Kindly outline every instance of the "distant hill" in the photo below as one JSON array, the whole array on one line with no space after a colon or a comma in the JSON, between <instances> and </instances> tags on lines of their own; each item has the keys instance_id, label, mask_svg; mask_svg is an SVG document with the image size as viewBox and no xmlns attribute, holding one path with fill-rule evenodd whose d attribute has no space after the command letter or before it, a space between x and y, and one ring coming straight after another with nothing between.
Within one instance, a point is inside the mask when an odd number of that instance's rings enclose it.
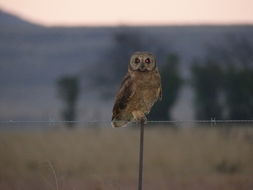
<instances>
[{"instance_id":1,"label":"distant hill","mask_svg":"<svg viewBox=\"0 0 253 190\"><path fill-rule=\"evenodd\" d=\"M0 9L0 23L1 27L9 27L7 28L12 27L33 27L38 26L38 25L31 23L23 19L8 13Z\"/></svg>"},{"instance_id":2,"label":"distant hill","mask_svg":"<svg viewBox=\"0 0 253 190\"><path fill-rule=\"evenodd\" d=\"M79 109L80 119L108 119L111 113L112 101L105 101L99 98L101 93L92 85L91 77L89 76L99 74L93 71L101 70L108 64L110 59L106 60L104 56L112 47L114 42L113 40L115 32L123 30L125 28L113 27L44 27L32 24L10 14L0 11L0 106L0 120L31 119L59 119L59 114L60 103L57 98L56 87L56 82L59 77L65 74L78 74L82 76L83 88ZM232 35L241 36L249 39L253 39L253 25L243 26L239 25L231 26L202 26L188 26L126 27L127 30L132 30L149 37L156 41L156 44L160 44L166 52L178 52L182 63L182 73L187 74L191 60L196 56L202 56L208 43L219 43L225 36ZM181 113L181 116L190 117L192 109L187 102L190 102L188 92L185 92L180 101L177 113ZM101 118L93 118L99 114Z\"/></svg>"}]
</instances>

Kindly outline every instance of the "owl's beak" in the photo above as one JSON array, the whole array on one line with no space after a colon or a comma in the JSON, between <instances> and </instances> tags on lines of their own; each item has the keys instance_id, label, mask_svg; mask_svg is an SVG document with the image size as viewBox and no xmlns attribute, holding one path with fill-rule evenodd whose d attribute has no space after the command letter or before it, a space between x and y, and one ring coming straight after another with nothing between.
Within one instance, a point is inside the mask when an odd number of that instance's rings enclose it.
<instances>
[{"instance_id":1,"label":"owl's beak","mask_svg":"<svg viewBox=\"0 0 253 190\"><path fill-rule=\"evenodd\" d=\"M145 71L146 69L144 64L141 64L139 68L140 71Z\"/></svg>"},{"instance_id":2,"label":"owl's beak","mask_svg":"<svg viewBox=\"0 0 253 190\"><path fill-rule=\"evenodd\" d=\"M141 64L140 69L143 70L145 69L145 65L143 64Z\"/></svg>"}]
</instances>

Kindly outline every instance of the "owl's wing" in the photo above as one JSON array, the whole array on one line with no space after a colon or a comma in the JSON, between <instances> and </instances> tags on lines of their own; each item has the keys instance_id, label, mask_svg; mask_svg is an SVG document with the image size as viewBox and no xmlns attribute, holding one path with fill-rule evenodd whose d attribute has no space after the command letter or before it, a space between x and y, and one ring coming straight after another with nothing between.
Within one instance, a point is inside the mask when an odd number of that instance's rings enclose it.
<instances>
[{"instance_id":1,"label":"owl's wing","mask_svg":"<svg viewBox=\"0 0 253 190\"><path fill-rule=\"evenodd\" d=\"M119 92L116 97L116 100L114 105L113 110L112 120L114 120L118 115L127 105L132 96L134 95L135 91L133 85L133 81L132 83L131 77L129 73L127 73L127 74L123 80L121 84Z\"/></svg>"},{"instance_id":2,"label":"owl's wing","mask_svg":"<svg viewBox=\"0 0 253 190\"><path fill-rule=\"evenodd\" d=\"M162 89L161 85L158 89L158 96L159 100L162 100Z\"/></svg>"},{"instance_id":3,"label":"owl's wing","mask_svg":"<svg viewBox=\"0 0 253 190\"><path fill-rule=\"evenodd\" d=\"M161 100L162 100L162 83L161 85L162 81L161 83L161 77L159 72L157 68L157 74L159 81L159 85L157 93L158 95L158 99Z\"/></svg>"}]
</instances>

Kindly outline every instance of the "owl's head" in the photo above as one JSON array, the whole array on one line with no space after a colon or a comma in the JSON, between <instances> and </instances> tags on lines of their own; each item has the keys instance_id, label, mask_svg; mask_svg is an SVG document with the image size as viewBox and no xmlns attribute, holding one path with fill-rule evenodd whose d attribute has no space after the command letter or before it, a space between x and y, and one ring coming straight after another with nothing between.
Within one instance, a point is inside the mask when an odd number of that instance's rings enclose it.
<instances>
[{"instance_id":1,"label":"owl's head","mask_svg":"<svg viewBox=\"0 0 253 190\"><path fill-rule=\"evenodd\" d=\"M146 72L152 71L156 69L156 61L155 57L152 53L144 52L135 52L131 57L130 61L129 68L131 71Z\"/></svg>"}]
</instances>

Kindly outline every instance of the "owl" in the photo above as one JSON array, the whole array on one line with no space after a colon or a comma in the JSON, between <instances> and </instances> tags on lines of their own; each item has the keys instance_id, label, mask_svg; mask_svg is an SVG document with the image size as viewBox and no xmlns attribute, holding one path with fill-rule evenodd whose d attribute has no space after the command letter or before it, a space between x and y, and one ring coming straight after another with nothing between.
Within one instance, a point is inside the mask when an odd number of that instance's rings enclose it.
<instances>
[{"instance_id":1,"label":"owl","mask_svg":"<svg viewBox=\"0 0 253 190\"><path fill-rule=\"evenodd\" d=\"M147 121L146 116L150 111L153 105L157 100L162 98L161 78L156 64L156 60L154 55L150 53L146 52L136 52L130 57L130 62L128 66L128 71L124 78L122 82L119 90L116 96L115 103L113 107L112 121L111 123L113 127L117 127L126 126L127 123L131 121Z\"/></svg>"}]
</instances>

